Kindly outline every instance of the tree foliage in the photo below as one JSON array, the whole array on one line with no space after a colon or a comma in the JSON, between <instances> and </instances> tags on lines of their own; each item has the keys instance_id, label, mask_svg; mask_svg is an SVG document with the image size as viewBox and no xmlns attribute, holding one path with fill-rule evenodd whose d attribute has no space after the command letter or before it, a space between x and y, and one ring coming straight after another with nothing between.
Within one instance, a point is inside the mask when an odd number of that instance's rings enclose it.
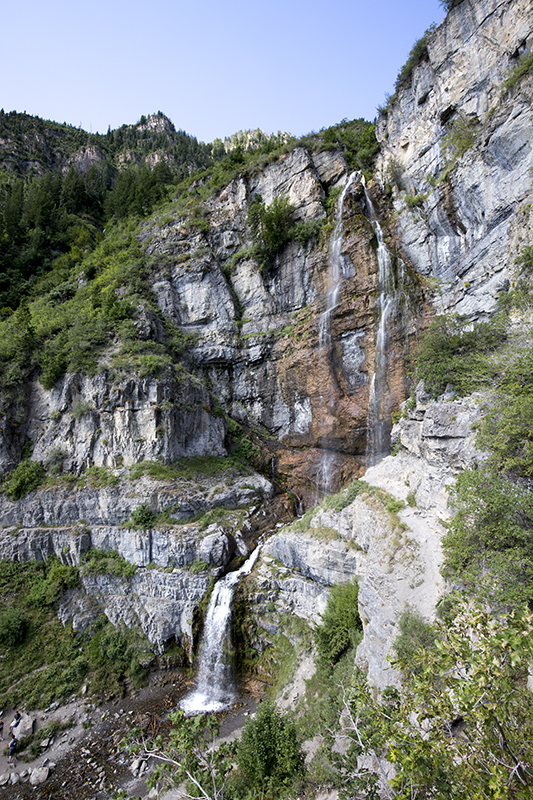
<instances>
[{"instance_id":1,"label":"tree foliage","mask_svg":"<svg viewBox=\"0 0 533 800\"><path fill-rule=\"evenodd\" d=\"M411 49L407 60L398 74L395 84L395 90L397 91L401 88L409 85L412 73L414 69L423 59L427 57L427 44L429 36L435 30L436 26L434 22L415 43Z\"/></svg>"},{"instance_id":2,"label":"tree foliage","mask_svg":"<svg viewBox=\"0 0 533 800\"><path fill-rule=\"evenodd\" d=\"M490 363L490 356L506 340L505 321L499 316L490 321L471 325L465 317L454 314L438 316L433 320L421 340L416 357L416 375L424 381L426 388L435 398L445 391L448 385L460 395L466 395L488 383L497 368Z\"/></svg>"},{"instance_id":3,"label":"tree foliage","mask_svg":"<svg viewBox=\"0 0 533 800\"><path fill-rule=\"evenodd\" d=\"M448 524L448 531L442 541L445 558L442 570L444 576L455 583L482 594L487 600L501 607L515 607L525 602L533 605L533 497L527 488L514 483L508 478L491 470L476 469L463 472L458 477L452 492L452 502L457 512Z\"/></svg>"},{"instance_id":4,"label":"tree foliage","mask_svg":"<svg viewBox=\"0 0 533 800\"><path fill-rule=\"evenodd\" d=\"M267 208L260 195L256 193L250 205L248 219L255 248L255 255L261 267L265 268L272 265L276 255L280 252L290 239L293 227L293 219L294 207L286 196L276 196Z\"/></svg>"},{"instance_id":5,"label":"tree foliage","mask_svg":"<svg viewBox=\"0 0 533 800\"><path fill-rule=\"evenodd\" d=\"M158 732L157 725L152 728L134 730L124 745L142 757L154 759L157 763L148 780L149 787L168 788L184 785L180 790L180 795L193 800L223 800L229 779L234 767L235 742L223 742L216 746L216 740L220 729L220 725L215 715L201 715L186 717L182 709L168 715L172 726L167 736Z\"/></svg>"},{"instance_id":6,"label":"tree foliage","mask_svg":"<svg viewBox=\"0 0 533 800\"><path fill-rule=\"evenodd\" d=\"M401 800L477 798L481 800L526 800L533 792L533 697L521 682L533 653L533 617L524 611L496 619L484 608L464 602L453 619L438 621L435 626L435 648L419 652L417 668L398 690L388 690L377 702L363 674L356 670L346 708L345 734L350 742L349 751L339 761L345 797L353 796L354 790L364 788L366 797L379 797L376 773L360 767L371 758L383 768L381 780L385 781L385 760L395 767L387 796Z\"/></svg>"},{"instance_id":7,"label":"tree foliage","mask_svg":"<svg viewBox=\"0 0 533 800\"><path fill-rule=\"evenodd\" d=\"M415 673L420 669L421 653L434 648L436 635L434 629L416 609L407 607L402 614L398 622L398 634L393 645L393 650L396 656L396 660L404 674L411 675Z\"/></svg>"},{"instance_id":8,"label":"tree foliage","mask_svg":"<svg viewBox=\"0 0 533 800\"><path fill-rule=\"evenodd\" d=\"M45 476L45 471L42 465L38 461L23 460L7 478L4 484L4 492L9 498L14 500L19 499L28 493L38 488L44 480Z\"/></svg>"},{"instance_id":9,"label":"tree foliage","mask_svg":"<svg viewBox=\"0 0 533 800\"><path fill-rule=\"evenodd\" d=\"M358 611L358 584L355 580L347 583L334 585L331 589L326 608L319 625L315 630L314 634L318 664L324 667L332 667L349 648L355 646L361 638L362 626Z\"/></svg>"},{"instance_id":10,"label":"tree foliage","mask_svg":"<svg viewBox=\"0 0 533 800\"><path fill-rule=\"evenodd\" d=\"M266 798L278 798L284 796L298 778L303 777L304 765L304 757L296 727L292 720L271 701L264 701L259 707L254 717L247 722L237 749L237 764L245 785L259 796Z\"/></svg>"},{"instance_id":11,"label":"tree foliage","mask_svg":"<svg viewBox=\"0 0 533 800\"><path fill-rule=\"evenodd\" d=\"M12 607L4 610L0 613L0 648L4 649L13 647L23 642L26 634L27 626L27 622L22 611L18 608Z\"/></svg>"}]
</instances>

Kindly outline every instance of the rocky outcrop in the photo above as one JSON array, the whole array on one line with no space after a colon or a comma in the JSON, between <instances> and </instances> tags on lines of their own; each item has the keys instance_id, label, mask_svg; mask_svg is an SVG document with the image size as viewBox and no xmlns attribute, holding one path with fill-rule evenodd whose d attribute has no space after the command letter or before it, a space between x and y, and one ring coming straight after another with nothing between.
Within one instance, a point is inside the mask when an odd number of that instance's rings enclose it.
<instances>
[{"instance_id":1,"label":"rocky outcrop","mask_svg":"<svg viewBox=\"0 0 533 800\"><path fill-rule=\"evenodd\" d=\"M214 401L202 382L190 379L182 384L150 378L136 379L132 376L117 384L106 372L94 377L67 374L51 391L45 391L37 380L31 386L28 435L35 443L33 458L45 463L52 458L61 456L63 471L80 473L89 466L127 466L146 460L161 460L165 463L175 462L184 457L227 454L224 444L226 424L223 418L213 413Z\"/></svg>"},{"instance_id":2,"label":"rocky outcrop","mask_svg":"<svg viewBox=\"0 0 533 800\"><path fill-rule=\"evenodd\" d=\"M398 219L397 233L401 249L418 273L440 281L435 297L436 307L481 318L493 310L519 248L533 241L530 222L533 112L531 106L533 84L530 74L507 92L502 84L522 56L533 49L533 11L528 0L465 0L450 11L444 23L428 36L427 54L414 69L408 86L403 86L378 120L377 134L381 144L380 166L382 177L394 187L393 201Z\"/></svg>"},{"instance_id":3,"label":"rocky outcrop","mask_svg":"<svg viewBox=\"0 0 533 800\"><path fill-rule=\"evenodd\" d=\"M199 606L213 580L226 570L234 556L247 554L251 545L248 540L258 534L263 524L272 524L261 508L268 498L276 515L289 514L289 508L276 502L273 485L259 475L230 471L209 479L199 476L194 480L159 481L146 477L134 482L127 480L124 473L114 486L92 488L87 486L58 488L33 492L22 500L2 503L0 522L0 558L15 561L44 560L53 555L63 563L80 567L81 588L67 591L57 613L64 624L71 623L75 631L83 632L103 613L115 625L121 624L143 632L157 652L170 640L177 640L191 658L194 644L193 628ZM113 554L138 568L130 578L123 578L118 567L116 573L89 568L85 562L92 549ZM150 528L139 529L126 522L142 504L155 516L167 511L164 522L154 522ZM215 510L218 520L206 526L192 520Z\"/></svg>"},{"instance_id":4,"label":"rocky outcrop","mask_svg":"<svg viewBox=\"0 0 533 800\"><path fill-rule=\"evenodd\" d=\"M397 455L386 457L365 472L364 481L388 495L365 491L340 512L323 507L317 508L303 533L301 521L277 533L264 546L251 595L250 610L255 623L255 635L262 630L263 644L282 628L283 615L295 614L310 624L317 624L326 605L330 586L357 578L359 583L359 612L363 625L364 637L357 654L358 664L365 669L372 684L381 689L399 680L387 660L397 634L398 619L408 605L430 619L446 588L439 571L442 562L441 539L445 532L443 521L450 515L448 489L458 471L482 463L484 456L475 446L473 426L480 416L480 405L475 398L456 399L448 395L436 401L431 399L420 384L416 393L416 402L403 404L403 417L393 429L393 438L402 445ZM387 495L403 502L403 508L393 512L387 510Z\"/></svg>"}]
</instances>

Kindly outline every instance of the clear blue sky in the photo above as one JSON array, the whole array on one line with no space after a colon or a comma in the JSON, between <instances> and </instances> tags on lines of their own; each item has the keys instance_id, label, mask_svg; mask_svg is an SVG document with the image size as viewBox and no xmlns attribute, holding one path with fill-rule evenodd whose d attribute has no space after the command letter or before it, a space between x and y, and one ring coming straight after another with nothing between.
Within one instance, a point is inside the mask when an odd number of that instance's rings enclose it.
<instances>
[{"instance_id":1,"label":"clear blue sky","mask_svg":"<svg viewBox=\"0 0 533 800\"><path fill-rule=\"evenodd\" d=\"M406 60L412 45L432 22L441 23L445 13L437 0L274 0L258 3L251 0L204 0L200 2L177 0L85 0L25 0L4 3L0 17L2 24L2 59L0 105L6 111L16 110L100 132L138 121L141 115L163 110L178 127L206 142L241 130L258 127L267 132L286 131L298 136L349 118L373 118L387 91L392 94L395 77Z\"/></svg>"}]
</instances>

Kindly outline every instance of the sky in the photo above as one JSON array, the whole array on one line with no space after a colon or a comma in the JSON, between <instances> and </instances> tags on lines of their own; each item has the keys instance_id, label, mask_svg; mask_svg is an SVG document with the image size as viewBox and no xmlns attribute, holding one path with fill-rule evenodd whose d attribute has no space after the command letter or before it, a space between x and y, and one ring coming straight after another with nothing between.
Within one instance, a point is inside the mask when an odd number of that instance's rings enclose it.
<instances>
[{"instance_id":1,"label":"sky","mask_svg":"<svg viewBox=\"0 0 533 800\"><path fill-rule=\"evenodd\" d=\"M92 0L82 3L71 0L25 0L2 3L2 69L0 75L0 107L82 127L88 131L103 133L162 110L177 127L207 143L241 130L259 128L268 133L286 132L299 136L359 116L373 120L387 93L393 93L394 82L413 45L433 21L439 24L446 15L438 0L271 0L267 3L239 0L187 0Z\"/></svg>"}]
</instances>

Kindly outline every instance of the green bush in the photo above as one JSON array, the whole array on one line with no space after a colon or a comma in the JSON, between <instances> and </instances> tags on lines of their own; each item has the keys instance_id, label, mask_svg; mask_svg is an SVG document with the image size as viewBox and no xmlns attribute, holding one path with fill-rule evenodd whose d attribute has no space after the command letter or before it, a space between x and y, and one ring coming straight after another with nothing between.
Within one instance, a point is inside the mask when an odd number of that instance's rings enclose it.
<instances>
[{"instance_id":1,"label":"green bush","mask_svg":"<svg viewBox=\"0 0 533 800\"><path fill-rule=\"evenodd\" d=\"M147 529L152 527L157 517L156 513L151 510L147 505L143 503L132 511L129 522L129 525L136 528Z\"/></svg>"},{"instance_id":2,"label":"green bush","mask_svg":"<svg viewBox=\"0 0 533 800\"><path fill-rule=\"evenodd\" d=\"M502 88L502 94L514 86L526 75L533 71L533 51L522 56L515 67L504 80Z\"/></svg>"},{"instance_id":3,"label":"green bush","mask_svg":"<svg viewBox=\"0 0 533 800\"><path fill-rule=\"evenodd\" d=\"M85 651L92 677L91 682L92 688L96 691L101 692L107 697L124 694L123 678L128 677L138 686L144 673L144 669L141 664L147 654L151 652L146 637L137 630L120 626L115 627L104 617L100 617L85 646Z\"/></svg>"},{"instance_id":4,"label":"green bush","mask_svg":"<svg viewBox=\"0 0 533 800\"><path fill-rule=\"evenodd\" d=\"M475 324L471 328L467 319L457 315L443 315L435 318L421 339L416 356L416 373L418 378L424 380L426 390L436 397L444 393L448 385L461 396L466 395L488 383L497 369L490 363L490 357L506 340L505 320L499 315L489 322Z\"/></svg>"},{"instance_id":5,"label":"green bush","mask_svg":"<svg viewBox=\"0 0 533 800\"><path fill-rule=\"evenodd\" d=\"M359 480L355 480L345 488L338 493L325 498L324 505L326 508L330 508L338 512L342 511L346 507L361 493L369 490L369 486L365 481Z\"/></svg>"},{"instance_id":6,"label":"green bush","mask_svg":"<svg viewBox=\"0 0 533 800\"><path fill-rule=\"evenodd\" d=\"M430 35L437 26L433 23L425 32L423 36L415 42L410 52L407 60L398 74L395 84L395 90L397 91L401 88L409 85L411 76L414 69L427 55L427 42Z\"/></svg>"},{"instance_id":7,"label":"green bush","mask_svg":"<svg viewBox=\"0 0 533 800\"><path fill-rule=\"evenodd\" d=\"M27 622L22 612L17 608L9 608L0 613L0 647L5 648L15 647L23 642L26 635L27 627Z\"/></svg>"},{"instance_id":8,"label":"green bush","mask_svg":"<svg viewBox=\"0 0 533 800\"><path fill-rule=\"evenodd\" d=\"M477 117L466 117L459 115L451 120L447 127L447 131L440 144L441 150L448 162L452 165L475 143L476 138L479 127L479 121Z\"/></svg>"},{"instance_id":9,"label":"green bush","mask_svg":"<svg viewBox=\"0 0 533 800\"><path fill-rule=\"evenodd\" d=\"M311 240L317 240L319 237L323 226L325 222L324 218L320 219L316 219L300 222L295 225L292 234L293 238L297 240L300 245L304 248L308 246Z\"/></svg>"},{"instance_id":10,"label":"green bush","mask_svg":"<svg viewBox=\"0 0 533 800\"><path fill-rule=\"evenodd\" d=\"M255 248L255 255L262 269L271 265L275 257L290 240L294 226L293 221L294 206L289 202L288 197L282 196L275 197L267 208L260 195L256 194L253 199L249 210L248 219Z\"/></svg>"},{"instance_id":11,"label":"green bush","mask_svg":"<svg viewBox=\"0 0 533 800\"><path fill-rule=\"evenodd\" d=\"M398 634L393 644L393 648L398 664L405 675L419 674L423 670L424 653L429 650L433 650L435 646L436 635L433 628L417 610L407 607L402 614L398 623Z\"/></svg>"},{"instance_id":12,"label":"green bush","mask_svg":"<svg viewBox=\"0 0 533 800\"><path fill-rule=\"evenodd\" d=\"M4 490L6 495L13 500L20 499L28 493L36 489L41 485L45 478L45 471L43 467L40 463L35 461L26 460L19 463L19 464L11 475L6 481Z\"/></svg>"},{"instance_id":13,"label":"green bush","mask_svg":"<svg viewBox=\"0 0 533 800\"><path fill-rule=\"evenodd\" d=\"M476 469L463 472L457 478L452 493L452 503L456 511L455 515L448 524L448 530L442 541L444 555L443 576L471 592L478 592L494 606L515 608L526 602L533 605L533 496L525 486L515 484L508 478L493 471Z\"/></svg>"},{"instance_id":14,"label":"green bush","mask_svg":"<svg viewBox=\"0 0 533 800\"><path fill-rule=\"evenodd\" d=\"M92 548L84 554L84 561L82 569L83 574L111 574L123 580L130 581L137 571L137 566L129 562L124 558L115 550L107 550L105 551Z\"/></svg>"},{"instance_id":15,"label":"green bush","mask_svg":"<svg viewBox=\"0 0 533 800\"><path fill-rule=\"evenodd\" d=\"M74 566L68 566L60 563L56 556L51 556L46 563L46 565L38 580L34 580L29 584L27 592L27 603L34 607L53 607L63 594L66 589L74 588L80 585L79 572L78 568Z\"/></svg>"},{"instance_id":16,"label":"green bush","mask_svg":"<svg viewBox=\"0 0 533 800\"><path fill-rule=\"evenodd\" d=\"M358 584L356 580L347 583L334 585L331 589L326 608L320 624L314 631L314 638L317 651L317 661L320 666L328 668L332 667L348 649L357 645L362 637L362 625L358 611Z\"/></svg>"},{"instance_id":17,"label":"green bush","mask_svg":"<svg viewBox=\"0 0 533 800\"><path fill-rule=\"evenodd\" d=\"M296 780L304 776L304 756L295 725L289 717L277 708L273 701L264 701L259 707L254 717L248 720L245 726L237 750L237 765L248 790L266 799L285 797L290 791Z\"/></svg>"}]
</instances>

